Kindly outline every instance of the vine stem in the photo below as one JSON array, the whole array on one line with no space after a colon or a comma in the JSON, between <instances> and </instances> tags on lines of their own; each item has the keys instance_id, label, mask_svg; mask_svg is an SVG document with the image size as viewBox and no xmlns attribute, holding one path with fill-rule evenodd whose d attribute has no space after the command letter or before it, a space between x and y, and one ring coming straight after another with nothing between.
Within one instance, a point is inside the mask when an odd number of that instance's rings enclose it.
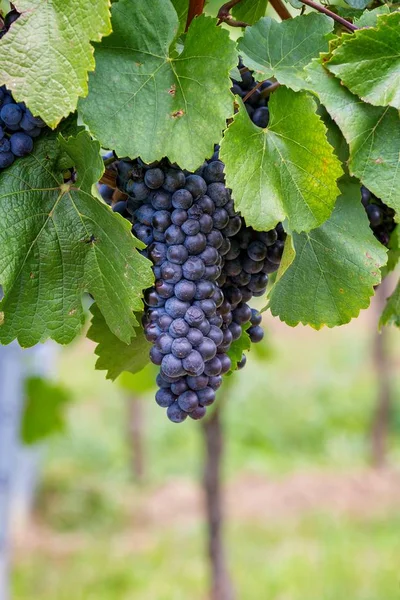
<instances>
[{"instance_id":1,"label":"vine stem","mask_svg":"<svg viewBox=\"0 0 400 600\"><path fill-rule=\"evenodd\" d=\"M240 0L231 0L226 3L219 9L217 17L219 19L218 24L224 22L233 27L246 27L250 24L242 21L235 20L230 13L231 9L236 5L242 1Z\"/></svg>"},{"instance_id":2,"label":"vine stem","mask_svg":"<svg viewBox=\"0 0 400 600\"><path fill-rule=\"evenodd\" d=\"M185 30L187 31L193 19L197 16L201 15L203 12L205 4L205 0L189 0L189 6L187 19L186 26Z\"/></svg>"},{"instance_id":3,"label":"vine stem","mask_svg":"<svg viewBox=\"0 0 400 600\"><path fill-rule=\"evenodd\" d=\"M101 184L105 184L114 189L116 188L116 179L117 175L116 172L110 169L106 169L100 181Z\"/></svg>"},{"instance_id":4,"label":"vine stem","mask_svg":"<svg viewBox=\"0 0 400 600\"><path fill-rule=\"evenodd\" d=\"M299 0L304 4L328 16L345 27L349 30L353 32L359 29L359 28L322 5L316 3L312 0ZM272 0L271 3L272 5Z\"/></svg>"},{"instance_id":5,"label":"vine stem","mask_svg":"<svg viewBox=\"0 0 400 600\"><path fill-rule=\"evenodd\" d=\"M109 166L115 162L116 162L116 158L113 156L106 159L103 159L103 162L105 167Z\"/></svg>"},{"instance_id":6,"label":"vine stem","mask_svg":"<svg viewBox=\"0 0 400 600\"><path fill-rule=\"evenodd\" d=\"M280 83L276 81L262 91L261 94L262 97L265 97L274 91L281 85ZM257 83L257 85L253 88L244 96L243 101L244 102L246 102L252 95L255 91L261 87L261 86L265 81L265 80Z\"/></svg>"},{"instance_id":7,"label":"vine stem","mask_svg":"<svg viewBox=\"0 0 400 600\"><path fill-rule=\"evenodd\" d=\"M282 0L270 0L270 3L273 8L278 15L282 20L287 20L293 18L291 14L285 5Z\"/></svg>"}]
</instances>

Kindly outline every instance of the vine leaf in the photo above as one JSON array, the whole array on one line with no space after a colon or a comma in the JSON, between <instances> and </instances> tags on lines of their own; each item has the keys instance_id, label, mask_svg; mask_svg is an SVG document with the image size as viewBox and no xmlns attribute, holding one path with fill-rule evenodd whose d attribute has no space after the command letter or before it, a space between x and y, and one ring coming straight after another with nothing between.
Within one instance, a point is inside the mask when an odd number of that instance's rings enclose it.
<instances>
[{"instance_id":1,"label":"vine leaf","mask_svg":"<svg viewBox=\"0 0 400 600\"><path fill-rule=\"evenodd\" d=\"M229 73L237 61L235 45L229 38L228 32L217 26L214 18L203 16L194 19L186 36L183 51L178 55L173 45L178 29L178 18L170 0L121 0L112 7L113 34L96 47L96 72L90 75L88 97L80 103L83 119L103 147L112 148L121 156L140 157L148 163L166 156L181 167L194 170L214 151L214 144L219 142L227 119L233 113L233 99L230 89Z\"/></svg>"},{"instance_id":2,"label":"vine leaf","mask_svg":"<svg viewBox=\"0 0 400 600\"><path fill-rule=\"evenodd\" d=\"M304 67L308 64L322 52L328 49L328 34L333 30L333 21L323 14L310 13L305 15L298 16L293 19L279 22L269 17L263 18L253 26L246 29L244 36L239 43L239 51L243 55L246 66L255 70L255 76L259 79L265 79L274 76L279 82L297 91L304 88Z\"/></svg>"},{"instance_id":3,"label":"vine leaf","mask_svg":"<svg viewBox=\"0 0 400 600\"><path fill-rule=\"evenodd\" d=\"M400 11L391 14L378 16L376 28L368 28L359 30L351 34L346 34L342 36L343 43L334 50L330 59L324 65L337 77L355 94L361 97L364 101L377 106L392 106L400 110Z\"/></svg>"},{"instance_id":4,"label":"vine leaf","mask_svg":"<svg viewBox=\"0 0 400 600\"><path fill-rule=\"evenodd\" d=\"M242 0L241 2L232 8L231 13L235 19L252 25L265 15L268 2L268 0Z\"/></svg>"},{"instance_id":5,"label":"vine leaf","mask_svg":"<svg viewBox=\"0 0 400 600\"><path fill-rule=\"evenodd\" d=\"M345 0L346 3L354 9L362 10L365 9L368 4L370 4L370 0Z\"/></svg>"},{"instance_id":6,"label":"vine leaf","mask_svg":"<svg viewBox=\"0 0 400 600\"><path fill-rule=\"evenodd\" d=\"M185 30L187 19L188 14L189 0L171 0L177 14L179 22L179 32L183 32Z\"/></svg>"},{"instance_id":7,"label":"vine leaf","mask_svg":"<svg viewBox=\"0 0 400 600\"><path fill-rule=\"evenodd\" d=\"M65 429L65 410L67 405L71 400L71 395L69 391L63 387L40 377L29 377L26 382L25 388L26 401L22 418L21 429L21 438L24 443L28 445L34 444L54 434L61 432Z\"/></svg>"},{"instance_id":8,"label":"vine leaf","mask_svg":"<svg viewBox=\"0 0 400 600\"><path fill-rule=\"evenodd\" d=\"M241 360L244 352L251 350L251 342L247 329L252 325L249 323L245 323L247 324L242 325L242 333L240 337L232 343L230 348L227 354L231 360L232 365L230 370L228 373L229 375L237 370L237 365Z\"/></svg>"},{"instance_id":9,"label":"vine leaf","mask_svg":"<svg viewBox=\"0 0 400 600\"><path fill-rule=\"evenodd\" d=\"M360 191L358 183L348 183L343 186L343 193L339 198L331 218L320 227L308 233L293 234L292 241L293 247L285 248L283 265L278 274L277 280L269 294L271 313L293 327L300 322L319 329L324 325L332 327L347 323L359 314L360 310L368 307L374 286L380 282L380 267L387 263L386 250L374 237L369 225L365 211L360 201ZM287 251L290 257L284 257Z\"/></svg>"},{"instance_id":10,"label":"vine leaf","mask_svg":"<svg viewBox=\"0 0 400 600\"><path fill-rule=\"evenodd\" d=\"M107 370L107 379L115 380L122 373L126 371L135 374L142 370L149 362L149 353L151 345L144 336L142 325L135 327L135 335L129 344L126 344L113 334L99 309L97 305L93 304L90 310L93 316L90 329L87 334L88 338L98 344L95 351L96 355L99 357L96 363L96 370ZM141 320L141 314L136 314L138 324Z\"/></svg>"},{"instance_id":11,"label":"vine leaf","mask_svg":"<svg viewBox=\"0 0 400 600\"><path fill-rule=\"evenodd\" d=\"M383 312L380 319L379 326L380 328L387 325L395 325L396 327L400 327L400 279L396 288L392 295L388 298L387 303Z\"/></svg>"},{"instance_id":12,"label":"vine leaf","mask_svg":"<svg viewBox=\"0 0 400 600\"><path fill-rule=\"evenodd\" d=\"M96 299L110 329L122 340L128 343L135 333L136 319L132 311L141 309L142 290L150 285L153 279L150 264L136 249L144 246L131 235L130 224L91 194L92 184L100 179L104 169L98 142L93 142L87 132L82 131L76 135L76 128L69 121L60 128L65 137L49 130L38 139L33 153L0 173L0 243L2 250L0 258L0 280L5 295L0 305L0 342L6 344L17 338L21 346L28 347L49 338L66 345L79 333L84 319L81 297L86 290ZM75 170L76 182L64 182L64 173L68 167ZM73 132L76 137L68 137Z\"/></svg>"},{"instance_id":13,"label":"vine leaf","mask_svg":"<svg viewBox=\"0 0 400 600\"><path fill-rule=\"evenodd\" d=\"M350 148L350 158L348 163L350 174L355 176L380 199L400 214L400 120L398 111L391 107L377 107L364 103L343 86L340 81L327 71L318 60L307 67L310 89L317 95L341 130Z\"/></svg>"},{"instance_id":14,"label":"vine leaf","mask_svg":"<svg viewBox=\"0 0 400 600\"><path fill-rule=\"evenodd\" d=\"M61 119L75 110L79 97L87 94L88 88L87 84L88 72L94 70L95 66L91 41L99 41L111 32L109 0L70 0L69 2L40 0L16 0L12 3L21 15L0 42L0 55L6 58L0 61L0 81L8 87L17 101L24 101L35 115L40 115L49 126L55 127Z\"/></svg>"},{"instance_id":15,"label":"vine leaf","mask_svg":"<svg viewBox=\"0 0 400 600\"><path fill-rule=\"evenodd\" d=\"M382 278L392 271L396 268L400 261L400 228L396 227L392 234L391 234L388 246L388 259L386 267L382 271Z\"/></svg>"},{"instance_id":16,"label":"vine leaf","mask_svg":"<svg viewBox=\"0 0 400 600\"><path fill-rule=\"evenodd\" d=\"M275 227L277 223L287 218L291 229L298 231L307 231L323 223L330 215L339 192L336 181L343 173L341 166L326 138L326 128L317 114L315 100L305 92L297 93L281 86L271 97L269 104L271 118L267 129L262 129L253 124L243 108L236 115L233 122L226 132L221 145L221 160L224 161L227 184L233 191L236 209L241 212L248 224L259 230L267 231Z\"/></svg>"},{"instance_id":17,"label":"vine leaf","mask_svg":"<svg viewBox=\"0 0 400 600\"><path fill-rule=\"evenodd\" d=\"M390 8L385 4L377 7L377 8L370 10L365 10L359 17L354 19L354 23L357 27L361 28L368 27L376 27L378 20L378 16L382 14L390 14Z\"/></svg>"}]
</instances>

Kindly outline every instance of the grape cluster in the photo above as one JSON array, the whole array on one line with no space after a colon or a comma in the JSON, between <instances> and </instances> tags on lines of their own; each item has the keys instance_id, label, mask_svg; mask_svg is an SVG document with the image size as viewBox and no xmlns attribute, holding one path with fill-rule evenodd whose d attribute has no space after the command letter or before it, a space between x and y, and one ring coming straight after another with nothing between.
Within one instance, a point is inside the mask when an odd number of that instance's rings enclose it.
<instances>
[{"instance_id":1,"label":"grape cluster","mask_svg":"<svg viewBox=\"0 0 400 600\"><path fill-rule=\"evenodd\" d=\"M0 169L4 169L10 166L16 158L22 157L28 155L33 149L34 144L33 139L39 136L46 125L42 119L38 117L34 117L31 112L24 103L17 103L13 98L10 91L3 85L0 89ZM19 16L18 11L12 10L5 18L3 27L0 32L0 39L6 33L11 25Z\"/></svg>"},{"instance_id":2,"label":"grape cluster","mask_svg":"<svg viewBox=\"0 0 400 600\"><path fill-rule=\"evenodd\" d=\"M146 307L143 322L146 338L153 343L150 354L151 361L161 367L157 378L158 390L156 400L160 406L167 408L167 415L173 422L181 422L189 416L194 419L203 418L207 406L214 402L216 391L222 383L222 375L232 368L228 352L233 341L240 337L243 325L250 322L249 335L254 342L262 340L261 316L246 304L253 295L261 295L267 283L267 273L276 270L281 241L278 231L264 235L246 227L243 219L235 210L230 190L225 187L224 164L218 159L218 148L212 158L194 173L185 172L167 160L147 165L140 160L120 160L117 164L117 186L128 195L128 199L114 204L112 209L133 221L132 233L146 244L143 254L152 261L156 284L145 292L144 300ZM243 366L246 359L242 359L237 367Z\"/></svg>"},{"instance_id":3,"label":"grape cluster","mask_svg":"<svg viewBox=\"0 0 400 600\"><path fill-rule=\"evenodd\" d=\"M240 58L238 67L242 78L239 80L232 79L232 84L231 91L243 99L247 96L248 93L254 90L245 102L245 107L253 123L259 127L263 128L267 127L269 120L269 111L268 106L269 96L266 90L272 85L272 81L266 80L259 85L252 75L253 72L245 67Z\"/></svg>"},{"instance_id":4,"label":"grape cluster","mask_svg":"<svg viewBox=\"0 0 400 600\"><path fill-rule=\"evenodd\" d=\"M395 211L370 192L366 187L362 186L361 189L361 200L369 218L370 226L375 236L383 245L387 246L390 240L390 236L396 226L395 217Z\"/></svg>"},{"instance_id":5,"label":"grape cluster","mask_svg":"<svg viewBox=\"0 0 400 600\"><path fill-rule=\"evenodd\" d=\"M39 136L46 125L40 117L34 117L29 109L22 103L16 103L11 94L4 85L0 89L0 169L4 169L10 166L16 158L23 157L32 152L34 143L33 139Z\"/></svg>"}]
</instances>

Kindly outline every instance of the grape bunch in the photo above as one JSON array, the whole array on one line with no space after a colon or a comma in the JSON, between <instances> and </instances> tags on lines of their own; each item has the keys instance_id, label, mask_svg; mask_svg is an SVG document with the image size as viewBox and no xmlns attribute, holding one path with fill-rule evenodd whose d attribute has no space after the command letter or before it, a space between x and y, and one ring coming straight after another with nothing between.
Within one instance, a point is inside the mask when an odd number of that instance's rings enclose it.
<instances>
[{"instance_id":1,"label":"grape bunch","mask_svg":"<svg viewBox=\"0 0 400 600\"><path fill-rule=\"evenodd\" d=\"M181 422L189 416L194 419L203 418L207 407L214 402L216 391L222 383L222 376L232 368L228 353L233 341L240 337L243 325L250 323L249 335L255 342L262 339L261 316L247 305L251 297L265 291L267 273L277 268L280 241L278 232L270 232L267 237L246 227L243 219L235 210L230 191L225 185L224 164L218 159L218 148L212 158L204 163L194 174L184 171L166 160L147 165L140 160L120 160L117 164L117 186L128 195L128 199L114 204L113 209L131 220L133 234L147 246L143 254L152 261L156 285L145 291L144 300L146 306L143 322L146 337L153 345L150 352L151 361L161 367L157 382L159 389L156 394L156 402L167 410L167 415L173 422ZM251 246L252 259L246 254L247 243ZM232 266L236 263L241 266L234 271ZM244 366L244 358L238 366Z\"/></svg>"},{"instance_id":2,"label":"grape bunch","mask_svg":"<svg viewBox=\"0 0 400 600\"><path fill-rule=\"evenodd\" d=\"M40 117L34 117L31 112L24 103L18 103L14 100L10 91L3 85L0 89L0 169L4 169L10 166L16 158L22 157L27 155L33 150L34 138L38 137L46 125ZM5 18L3 27L0 32L0 39L6 33L11 25L19 16L18 11L12 10Z\"/></svg>"},{"instance_id":3,"label":"grape bunch","mask_svg":"<svg viewBox=\"0 0 400 600\"><path fill-rule=\"evenodd\" d=\"M29 109L22 103L16 103L11 94L4 85L0 89L0 169L4 169L10 166L16 158L23 157L32 152L34 144L34 138L38 137L46 125L40 117L34 117Z\"/></svg>"},{"instance_id":4,"label":"grape bunch","mask_svg":"<svg viewBox=\"0 0 400 600\"><path fill-rule=\"evenodd\" d=\"M245 102L245 107L253 123L259 127L263 128L267 127L269 120L269 111L268 107L269 95L266 90L272 85L272 81L266 80L259 85L253 76L253 72L245 67L240 58L238 67L242 78L239 80L232 79L232 84L231 91L243 99L253 90L254 90Z\"/></svg>"},{"instance_id":5,"label":"grape bunch","mask_svg":"<svg viewBox=\"0 0 400 600\"><path fill-rule=\"evenodd\" d=\"M383 245L387 246L389 243L391 234L394 230L396 226L395 217L395 211L370 192L366 187L362 186L361 189L361 201L367 213L371 228L375 236Z\"/></svg>"}]
</instances>

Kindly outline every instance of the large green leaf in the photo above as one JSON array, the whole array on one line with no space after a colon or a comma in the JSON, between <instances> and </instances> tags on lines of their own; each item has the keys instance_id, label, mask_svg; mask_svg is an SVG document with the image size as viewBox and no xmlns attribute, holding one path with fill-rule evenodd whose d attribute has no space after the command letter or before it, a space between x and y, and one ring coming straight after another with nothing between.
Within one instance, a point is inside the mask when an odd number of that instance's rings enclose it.
<instances>
[{"instance_id":1,"label":"large green leaf","mask_svg":"<svg viewBox=\"0 0 400 600\"><path fill-rule=\"evenodd\" d=\"M243 57L244 63L250 68L255 70L255 76L259 79L265 79L274 76L281 83L296 91L304 88L304 67L308 64L322 52L328 50L328 41L327 34L331 32L333 27L333 21L323 14L311 13L288 20L279 22L269 17L263 18L252 27L248 27L239 43L239 50Z\"/></svg>"},{"instance_id":2,"label":"large green leaf","mask_svg":"<svg viewBox=\"0 0 400 600\"><path fill-rule=\"evenodd\" d=\"M325 325L332 327L347 323L353 318L358 316L360 310L368 307L374 288L380 281L380 267L386 263L386 250L374 237L369 225L365 211L360 201L360 191L358 183L348 183L343 190L331 218L320 227L308 233L294 234L292 239L293 249L289 241L285 250L283 263L276 282L269 295L271 313L293 327L300 322L318 329Z\"/></svg>"},{"instance_id":3,"label":"large green leaf","mask_svg":"<svg viewBox=\"0 0 400 600\"><path fill-rule=\"evenodd\" d=\"M22 347L31 346L49 337L62 344L67 344L79 333L83 322L82 294L87 291L96 299L108 325L117 336L128 343L135 332L134 328L137 323L132 310L140 310L142 290L150 285L153 279L150 263L137 252L143 245L131 235L129 223L91 195L92 184L101 177L103 170L99 144L92 141L86 131L67 139L49 130L37 142L33 153L25 159L19 159L8 169L0 172L0 282L3 286L4 298L0 305L0 342L6 344L17 338ZM68 166L76 170L75 181L64 182L63 174ZM68 124L62 130L66 136L76 129Z\"/></svg>"},{"instance_id":4,"label":"large green leaf","mask_svg":"<svg viewBox=\"0 0 400 600\"><path fill-rule=\"evenodd\" d=\"M390 105L398 109L400 108L400 11L391 14L378 16L376 28L368 28L359 30L352 34L346 34L342 36L342 43L334 50L330 59L325 65L333 73L355 94L361 97L365 101L378 106L385 106Z\"/></svg>"},{"instance_id":5,"label":"large green leaf","mask_svg":"<svg viewBox=\"0 0 400 600\"><path fill-rule=\"evenodd\" d=\"M395 290L392 295L388 298L387 303L383 312L380 319L379 326L381 327L387 325L393 325L400 328L400 281L399 281Z\"/></svg>"},{"instance_id":6,"label":"large green leaf","mask_svg":"<svg viewBox=\"0 0 400 600\"><path fill-rule=\"evenodd\" d=\"M88 71L94 70L95 66L91 41L99 41L111 32L109 0L21 0L12 2L21 15L0 42L0 82L7 85L17 101L25 101L35 115L40 115L50 126L55 127L61 119L76 109L78 97L86 95L88 90L87 81Z\"/></svg>"},{"instance_id":7,"label":"large green leaf","mask_svg":"<svg viewBox=\"0 0 400 600\"><path fill-rule=\"evenodd\" d=\"M96 72L90 75L88 96L80 105L84 121L104 147L115 149L120 156L140 157L148 163L164 156L188 169L196 169L207 156L212 155L214 144L219 142L227 119L233 112L229 73L237 61L234 43L230 40L228 32L217 27L214 19L203 16L194 19L187 34L183 51L178 56L173 44L178 28L178 18L170 0L120 0L112 9L113 34L96 48Z\"/></svg>"},{"instance_id":8,"label":"large green leaf","mask_svg":"<svg viewBox=\"0 0 400 600\"><path fill-rule=\"evenodd\" d=\"M340 128L350 147L350 157L348 165L351 174L360 179L364 185L391 207L400 215L400 120L398 111L391 107L375 107L363 102L348 90L330 73L322 65L319 61L314 61L307 69L309 77L310 90L317 94L334 120Z\"/></svg>"},{"instance_id":9,"label":"large green leaf","mask_svg":"<svg viewBox=\"0 0 400 600\"><path fill-rule=\"evenodd\" d=\"M326 128L317 114L315 101L307 93L296 93L282 86L272 95L269 105L271 117L267 129L260 129L252 123L242 106L225 135L221 145L221 158L225 163L227 184L233 191L236 209L240 211L248 224L259 230L268 231L287 217L291 230L304 231L315 228L329 217L339 192L335 181L342 175L341 166L326 138Z\"/></svg>"},{"instance_id":10,"label":"large green leaf","mask_svg":"<svg viewBox=\"0 0 400 600\"><path fill-rule=\"evenodd\" d=\"M233 7L231 13L234 18L240 21L242 21L251 25L257 22L260 18L264 16L267 8L268 0L242 0L240 3Z\"/></svg>"},{"instance_id":11,"label":"large green leaf","mask_svg":"<svg viewBox=\"0 0 400 600\"><path fill-rule=\"evenodd\" d=\"M66 388L42 378L38 377L31 377L26 380L25 390L26 400L21 425L21 438L24 443L28 445L34 444L43 440L51 435L62 432L65 427L65 410L67 405L71 400L71 394Z\"/></svg>"},{"instance_id":12,"label":"large green leaf","mask_svg":"<svg viewBox=\"0 0 400 600\"><path fill-rule=\"evenodd\" d=\"M108 379L114 380L125 371L135 374L142 370L149 362L149 352L151 348L151 344L145 339L142 326L140 325L135 329L135 336L129 344L126 344L112 333L98 307L94 304L90 309L93 315L90 328L88 332L87 337L98 344L95 351L96 355L99 356L96 365L96 369L101 370L106 370ZM140 324L141 314L137 314L137 319Z\"/></svg>"}]
</instances>

